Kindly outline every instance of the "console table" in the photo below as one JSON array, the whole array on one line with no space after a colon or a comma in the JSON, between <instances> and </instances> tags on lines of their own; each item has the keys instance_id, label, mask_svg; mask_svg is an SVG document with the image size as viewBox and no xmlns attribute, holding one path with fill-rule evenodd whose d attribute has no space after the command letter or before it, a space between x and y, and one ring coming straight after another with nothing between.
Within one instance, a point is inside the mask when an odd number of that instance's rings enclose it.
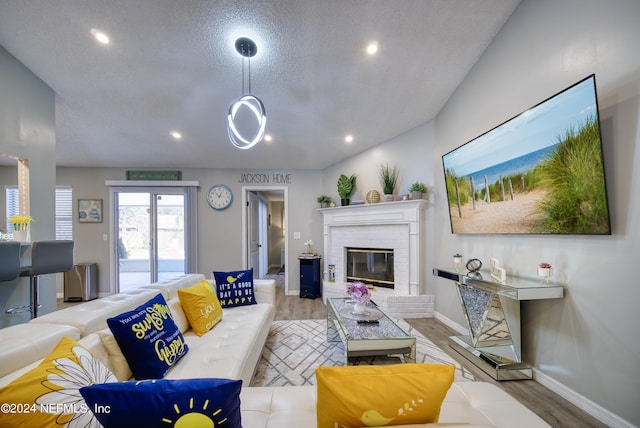
<instances>
[{"instance_id":1,"label":"console table","mask_svg":"<svg viewBox=\"0 0 640 428\"><path fill-rule=\"evenodd\" d=\"M521 342L520 300L556 299L563 297L564 286L555 284L544 284L537 280L509 277L503 281L493 279L489 272L462 273L452 269L433 268L433 274L438 277L450 280L455 284L470 335L449 337L449 344L452 348L477 366L496 380L508 380L531 379L533 375L533 369L521 360Z\"/></svg>"}]
</instances>

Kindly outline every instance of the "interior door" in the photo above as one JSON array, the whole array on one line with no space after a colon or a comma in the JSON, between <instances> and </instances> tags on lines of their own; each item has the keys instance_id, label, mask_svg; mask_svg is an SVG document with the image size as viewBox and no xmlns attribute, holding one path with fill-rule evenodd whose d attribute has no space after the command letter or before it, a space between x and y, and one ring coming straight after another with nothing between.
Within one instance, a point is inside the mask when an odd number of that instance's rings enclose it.
<instances>
[{"instance_id":1,"label":"interior door","mask_svg":"<svg viewBox=\"0 0 640 428\"><path fill-rule=\"evenodd\" d=\"M260 232L259 221L260 199L256 192L248 192L247 205L247 239L248 259L248 268L253 268L255 277L261 277L260 272Z\"/></svg>"},{"instance_id":2,"label":"interior door","mask_svg":"<svg viewBox=\"0 0 640 428\"><path fill-rule=\"evenodd\" d=\"M268 207L267 202L263 199L259 197L258 204L258 227L259 243L258 247L259 259L258 261L259 265L258 278L264 278L268 271L268 223Z\"/></svg>"}]
</instances>

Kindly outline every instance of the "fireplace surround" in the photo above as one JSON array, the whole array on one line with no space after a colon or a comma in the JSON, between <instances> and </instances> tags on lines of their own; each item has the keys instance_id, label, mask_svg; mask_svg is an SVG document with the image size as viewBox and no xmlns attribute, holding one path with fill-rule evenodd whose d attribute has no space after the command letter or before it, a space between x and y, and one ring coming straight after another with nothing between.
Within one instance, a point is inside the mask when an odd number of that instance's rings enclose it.
<instances>
[{"instance_id":1,"label":"fireplace surround","mask_svg":"<svg viewBox=\"0 0 640 428\"><path fill-rule=\"evenodd\" d=\"M425 211L427 200L411 200L384 203L369 204L319 209L323 216L323 230L325 271L329 264L335 265L335 282L329 282L326 274L323 283L323 298L346 296L347 278L347 248L360 248L393 250L394 289L374 285L372 299L391 316L410 318L433 317L434 307L434 296L426 294L426 289L425 230Z\"/></svg>"}]
</instances>

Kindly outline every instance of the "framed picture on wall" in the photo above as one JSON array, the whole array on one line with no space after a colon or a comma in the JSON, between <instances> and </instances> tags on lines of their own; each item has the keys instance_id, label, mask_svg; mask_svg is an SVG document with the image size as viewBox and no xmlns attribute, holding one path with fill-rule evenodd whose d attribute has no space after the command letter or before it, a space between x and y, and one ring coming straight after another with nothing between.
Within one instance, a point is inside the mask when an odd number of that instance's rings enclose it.
<instances>
[{"instance_id":1,"label":"framed picture on wall","mask_svg":"<svg viewBox=\"0 0 640 428\"><path fill-rule=\"evenodd\" d=\"M102 223L102 205L103 199L78 199L78 221L81 223Z\"/></svg>"}]
</instances>

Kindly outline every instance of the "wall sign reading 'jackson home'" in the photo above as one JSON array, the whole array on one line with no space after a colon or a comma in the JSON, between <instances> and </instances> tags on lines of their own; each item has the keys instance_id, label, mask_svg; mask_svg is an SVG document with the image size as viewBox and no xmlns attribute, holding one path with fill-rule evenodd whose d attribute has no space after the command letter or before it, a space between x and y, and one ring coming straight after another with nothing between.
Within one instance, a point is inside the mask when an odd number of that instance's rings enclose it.
<instances>
[{"instance_id":1,"label":"wall sign reading 'jackson home'","mask_svg":"<svg viewBox=\"0 0 640 428\"><path fill-rule=\"evenodd\" d=\"M238 183L259 184L291 184L292 174L288 173L241 173Z\"/></svg>"}]
</instances>

